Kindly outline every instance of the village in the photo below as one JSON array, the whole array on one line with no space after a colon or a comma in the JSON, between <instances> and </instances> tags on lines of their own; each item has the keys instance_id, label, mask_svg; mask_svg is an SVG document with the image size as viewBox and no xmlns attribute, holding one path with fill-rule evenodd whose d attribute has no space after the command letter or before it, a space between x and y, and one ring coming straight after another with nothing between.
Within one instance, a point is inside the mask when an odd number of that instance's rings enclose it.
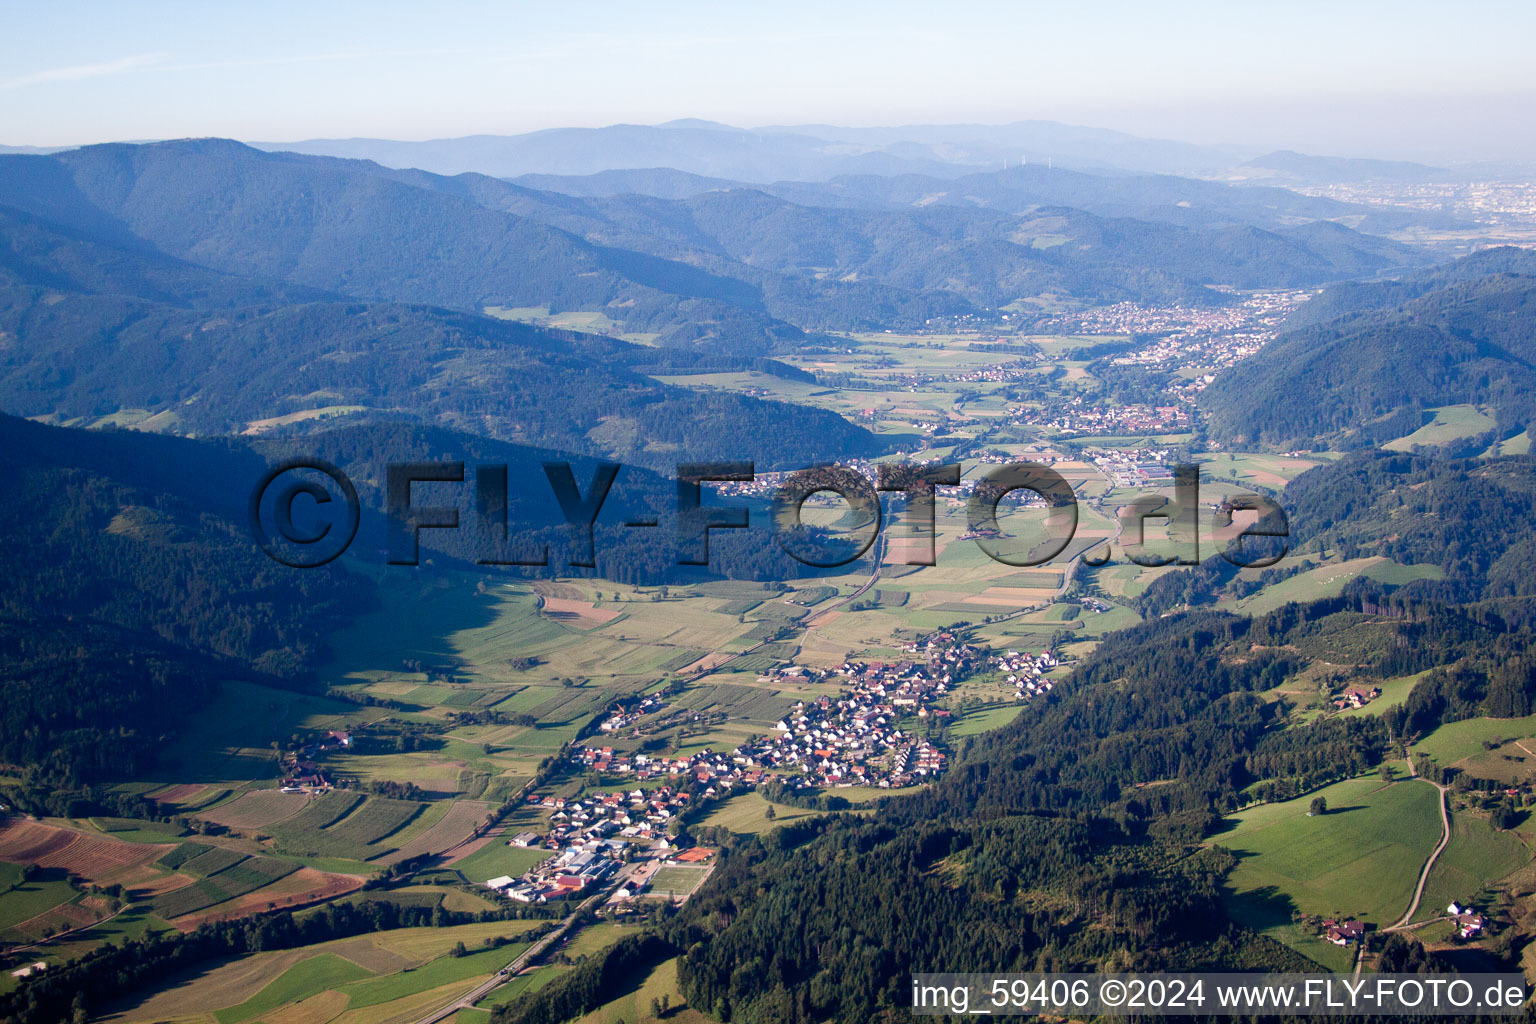
<instances>
[{"instance_id":1,"label":"village","mask_svg":"<svg viewBox=\"0 0 1536 1024\"><path fill-rule=\"evenodd\" d=\"M1148 433L1173 433L1188 430L1193 422L1192 407L1184 405L1151 406L1139 404L1104 406L1089 404L1081 397L1073 397L1061 405L1042 407L1023 405L1009 410L1014 423L1043 427L1056 432L1060 437Z\"/></svg>"},{"instance_id":2,"label":"village","mask_svg":"<svg viewBox=\"0 0 1536 1024\"><path fill-rule=\"evenodd\" d=\"M500 876L483 884L518 901L538 903L584 894L606 881L621 881L610 899L620 901L641 896L654 869L663 864L707 864L714 853L702 847L676 848L685 816L738 793L771 786L775 795L858 786L897 790L936 778L947 767L947 755L925 736L898 724L905 718L941 722L953 713L932 705L984 664L1008 671L1022 699L1050 688L1040 677L1057 662L1049 653L1033 658L1015 652L989 657L947 630L903 646L910 658L896 663L846 662L830 669L785 665L762 677L765 682L847 681L842 694L797 701L767 736L751 739L728 752L706 749L685 755L668 756L618 750L611 745L581 744L569 753L570 768L591 777L634 779L634 788L586 793L577 797L531 796L529 802L550 812L547 831L524 831L505 841L514 846L550 850L551 857L519 878ZM659 695L649 695L611 708L597 728L608 736L630 729L630 738L639 737L638 720L666 709Z\"/></svg>"}]
</instances>

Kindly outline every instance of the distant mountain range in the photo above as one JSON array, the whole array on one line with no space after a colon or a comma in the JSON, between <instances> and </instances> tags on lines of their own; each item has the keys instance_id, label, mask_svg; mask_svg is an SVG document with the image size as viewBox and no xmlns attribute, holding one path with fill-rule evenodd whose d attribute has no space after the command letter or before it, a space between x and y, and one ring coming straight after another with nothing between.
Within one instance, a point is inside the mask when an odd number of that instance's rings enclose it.
<instances>
[{"instance_id":1,"label":"distant mountain range","mask_svg":"<svg viewBox=\"0 0 1536 1024\"><path fill-rule=\"evenodd\" d=\"M1122 133L1044 121L1028 121L1005 125L939 125L869 128L816 125L745 129L690 118L657 125L615 125L598 128L562 128L509 136L484 135L416 142L375 139L316 139L292 142L254 142L257 148L371 160L395 168L416 168L444 174L475 172L501 177L535 174L584 175L608 170L665 167L699 175L758 183L782 180L822 180L839 175L921 173L946 177L1028 161L1107 170L1184 174L1204 173L1230 166L1246 155L1234 150L1162 140L1149 140Z\"/></svg>"},{"instance_id":2,"label":"distant mountain range","mask_svg":"<svg viewBox=\"0 0 1536 1024\"><path fill-rule=\"evenodd\" d=\"M882 175L842 175L823 182L784 181L753 185L662 168L611 171L575 176L536 174L513 178L514 184L586 198L604 198L631 194L683 200L708 193L749 187L803 205L880 209L920 208L938 204L1021 214L1046 206L1064 206L1108 217L1125 217L1195 227L1247 224L1275 228L1321 219L1332 220L1368 233L1390 233L1412 226L1446 228L1465 226L1448 215L1407 208L1342 202L1276 187L1253 185L1240 187L1194 178L1160 174L1098 174L1034 164L944 178L920 174Z\"/></svg>"},{"instance_id":3,"label":"distant mountain range","mask_svg":"<svg viewBox=\"0 0 1536 1024\"><path fill-rule=\"evenodd\" d=\"M1277 184L1379 183L1418 183L1456 181L1462 176L1447 169L1409 162L1368 159L1315 156L1282 150L1251 159L1242 165L1242 169L1258 171Z\"/></svg>"},{"instance_id":4,"label":"distant mountain range","mask_svg":"<svg viewBox=\"0 0 1536 1024\"><path fill-rule=\"evenodd\" d=\"M825 186L731 187L674 200L628 195L589 199L536 190L483 175L444 176L361 161L260 151L224 139L89 147L48 157L0 156L0 204L122 247L144 249L227 275L264 280L329 296L430 305L478 313L491 307L601 312L628 333L653 335L657 343L750 359L815 344L814 331L923 326L934 318L984 314L1018 303L1134 301L1215 304L1225 301L1210 284L1252 288L1314 285L1427 262L1424 252L1323 219L1331 215L1361 223L1374 214L1280 190L1248 190L1166 177L1102 177L1029 168L945 180L921 177L840 179Z\"/></svg>"},{"instance_id":5,"label":"distant mountain range","mask_svg":"<svg viewBox=\"0 0 1536 1024\"><path fill-rule=\"evenodd\" d=\"M618 124L600 127L565 127L512 135L486 134L418 141L371 138L322 138L288 141L251 141L256 149L374 161L386 167L453 175L471 172L506 178L534 176L583 177L618 171L655 171L655 183L635 190L676 199L684 195L660 183L666 178L716 179L723 183L820 182L851 175L921 175L942 179L1022 166L1083 170L1101 174L1158 174L1283 185L1380 182L1403 183L1456 181L1529 172L1529 168L1489 165L1443 168L1402 161L1324 156L1145 138L1118 131L1039 120L997 125L964 124L855 127L819 124L741 128L700 119L682 119L655 125ZM45 155L76 147L0 146L0 152ZM530 179L531 187L565 189Z\"/></svg>"}]
</instances>

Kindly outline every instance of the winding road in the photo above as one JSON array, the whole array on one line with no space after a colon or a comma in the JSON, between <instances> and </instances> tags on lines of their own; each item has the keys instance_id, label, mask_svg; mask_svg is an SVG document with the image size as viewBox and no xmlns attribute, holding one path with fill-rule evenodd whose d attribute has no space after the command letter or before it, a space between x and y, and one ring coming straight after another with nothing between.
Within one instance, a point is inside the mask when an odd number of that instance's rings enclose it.
<instances>
[{"instance_id":1,"label":"winding road","mask_svg":"<svg viewBox=\"0 0 1536 1024\"><path fill-rule=\"evenodd\" d=\"M1447 787L1419 776L1410 751L1406 752L1411 777L1436 787L1441 818L1442 833L1439 842L1425 863L1417 883L1411 904L1401 918L1391 926L1382 929L1384 934L1405 929L1418 910L1429 875L1434 865L1447 846L1451 837L1451 830L1447 799Z\"/></svg>"}]
</instances>

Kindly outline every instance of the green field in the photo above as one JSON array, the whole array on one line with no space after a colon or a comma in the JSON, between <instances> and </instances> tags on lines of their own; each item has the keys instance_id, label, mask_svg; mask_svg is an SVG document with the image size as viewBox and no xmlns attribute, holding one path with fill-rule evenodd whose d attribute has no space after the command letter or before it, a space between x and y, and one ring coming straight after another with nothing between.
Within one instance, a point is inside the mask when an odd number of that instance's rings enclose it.
<instances>
[{"instance_id":1,"label":"green field","mask_svg":"<svg viewBox=\"0 0 1536 1024\"><path fill-rule=\"evenodd\" d=\"M1337 563L1326 564L1275 583L1238 602L1235 608L1241 614L1255 616L1264 614L1291 602L1315 601L1341 594L1349 583L1357 577L1363 576L1391 585L1401 585L1417 579L1438 579L1443 577L1443 571L1432 565L1405 566L1377 556L1373 556Z\"/></svg>"},{"instance_id":2,"label":"green field","mask_svg":"<svg viewBox=\"0 0 1536 1024\"><path fill-rule=\"evenodd\" d=\"M215 1011L213 1016L221 1024L230 1024L255 1018L283 1006L360 979L371 977L371 972L356 963L331 953L321 953L295 964L249 999L235 1006Z\"/></svg>"},{"instance_id":3,"label":"green field","mask_svg":"<svg viewBox=\"0 0 1536 1024\"><path fill-rule=\"evenodd\" d=\"M255 891L297 870L299 865L293 862L269 857L251 856L235 853L230 861L231 851L216 849L191 860L181 870L196 874L194 866L201 862L218 870L209 872L201 881L159 895L151 902L154 912L167 920L217 905L238 896Z\"/></svg>"},{"instance_id":4,"label":"green field","mask_svg":"<svg viewBox=\"0 0 1536 1024\"><path fill-rule=\"evenodd\" d=\"M721 826L739 834L761 834L783 824L803 818L817 816L820 812L771 803L757 791L734 796L713 808L698 824L704 826ZM774 811L774 817L771 821L766 816L770 805Z\"/></svg>"},{"instance_id":5,"label":"green field","mask_svg":"<svg viewBox=\"0 0 1536 1024\"><path fill-rule=\"evenodd\" d=\"M474 952L462 957L443 956L413 970L355 982L341 987L340 991L348 996L348 1011L387 1003L454 983L463 983L468 988L470 979L495 973L514 959L527 947L527 943L511 943L498 948Z\"/></svg>"},{"instance_id":6,"label":"green field","mask_svg":"<svg viewBox=\"0 0 1536 1024\"><path fill-rule=\"evenodd\" d=\"M1487 818L1467 812L1452 813L1451 840L1431 870L1415 921L1441 916L1450 902L1456 900L1464 904L1473 899L1488 886L1531 862L1532 853L1514 832L1502 832L1494 829Z\"/></svg>"},{"instance_id":7,"label":"green field","mask_svg":"<svg viewBox=\"0 0 1536 1024\"><path fill-rule=\"evenodd\" d=\"M296 731L343 729L386 716L388 711L285 690L278 690L247 683L226 681L211 704L189 716L188 721L164 752L151 777L164 782L231 782L275 778L278 768L270 744L287 738Z\"/></svg>"},{"instance_id":8,"label":"green field","mask_svg":"<svg viewBox=\"0 0 1536 1024\"><path fill-rule=\"evenodd\" d=\"M504 875L517 877L551 857L552 852L541 847L523 848L508 845L499 835L495 840L461 860L455 862L451 867L463 875L467 881L476 884ZM513 830L509 829L506 834L511 835Z\"/></svg>"},{"instance_id":9,"label":"green field","mask_svg":"<svg viewBox=\"0 0 1536 1024\"><path fill-rule=\"evenodd\" d=\"M1235 919L1289 944L1315 959L1328 956L1325 943L1315 942L1292 923L1292 913L1355 917L1379 927L1393 922L1407 909L1421 869L1441 836L1437 791L1421 780L1385 785L1375 777L1344 781L1294 800L1247 809L1226 819L1226 828L1208 839L1235 852L1240 860L1226 880L1229 908ZM1307 813L1313 797L1321 795L1329 806L1329 813L1311 818Z\"/></svg>"},{"instance_id":10,"label":"green field","mask_svg":"<svg viewBox=\"0 0 1536 1024\"><path fill-rule=\"evenodd\" d=\"M709 869L697 867L668 865L659 868L651 880L649 893L656 896L681 898L693 892L703 881Z\"/></svg>"},{"instance_id":11,"label":"green field","mask_svg":"<svg viewBox=\"0 0 1536 1024\"><path fill-rule=\"evenodd\" d=\"M1007 703L971 709L964 712L950 729L951 736L970 736L1002 727L1012 721L1023 708L1023 702L1011 701Z\"/></svg>"},{"instance_id":12,"label":"green field","mask_svg":"<svg viewBox=\"0 0 1536 1024\"><path fill-rule=\"evenodd\" d=\"M670 1024L708 1024L709 1018L688 1007L678 987L676 967L676 960L670 960L656 967L630 991L617 994L601 1007L576 1020L578 1024L633 1024L654 1019L649 1011L652 1001L667 997L669 1009L665 1019Z\"/></svg>"},{"instance_id":13,"label":"green field","mask_svg":"<svg viewBox=\"0 0 1536 1024\"><path fill-rule=\"evenodd\" d=\"M1338 712L1342 716L1377 716L1405 702L1413 688L1426 673L1422 672L1411 675L1384 680L1373 684L1381 690L1381 695L1360 708L1349 708Z\"/></svg>"},{"instance_id":14,"label":"green field","mask_svg":"<svg viewBox=\"0 0 1536 1024\"><path fill-rule=\"evenodd\" d=\"M1454 405L1428 410L1434 413L1433 420L1410 434L1387 443L1383 447L1396 451L1409 451L1416 445L1440 445L1463 438L1485 433L1497 427L1496 420L1489 414L1472 405Z\"/></svg>"},{"instance_id":15,"label":"green field","mask_svg":"<svg viewBox=\"0 0 1536 1024\"><path fill-rule=\"evenodd\" d=\"M75 898L77 891L56 872L44 872L32 880L23 882L21 866L0 861L0 930L5 930L48 911Z\"/></svg>"},{"instance_id":16,"label":"green field","mask_svg":"<svg viewBox=\"0 0 1536 1024\"><path fill-rule=\"evenodd\" d=\"M1429 756L1442 765L1449 765L1484 752L1484 743L1495 744L1513 740L1524 740L1531 746L1530 739L1536 736L1536 715L1515 719L1473 718L1441 725L1429 734L1414 741L1414 751Z\"/></svg>"}]
</instances>

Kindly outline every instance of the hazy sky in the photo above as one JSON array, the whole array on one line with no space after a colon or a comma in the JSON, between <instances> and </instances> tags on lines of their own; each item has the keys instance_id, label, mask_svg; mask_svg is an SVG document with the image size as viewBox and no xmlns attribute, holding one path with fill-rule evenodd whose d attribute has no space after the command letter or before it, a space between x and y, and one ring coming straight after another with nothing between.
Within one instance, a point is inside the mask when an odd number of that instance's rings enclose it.
<instances>
[{"instance_id":1,"label":"hazy sky","mask_svg":"<svg viewBox=\"0 0 1536 1024\"><path fill-rule=\"evenodd\" d=\"M411 139L701 117L743 126L820 122L861 125L1049 119L1180 139L1336 154L1430 159L1536 159L1536 3L1297 2L984 3L942 0L919 3L548 3L55 3L0 6L0 145L40 145L210 135L256 140L365 136Z\"/></svg>"}]
</instances>

